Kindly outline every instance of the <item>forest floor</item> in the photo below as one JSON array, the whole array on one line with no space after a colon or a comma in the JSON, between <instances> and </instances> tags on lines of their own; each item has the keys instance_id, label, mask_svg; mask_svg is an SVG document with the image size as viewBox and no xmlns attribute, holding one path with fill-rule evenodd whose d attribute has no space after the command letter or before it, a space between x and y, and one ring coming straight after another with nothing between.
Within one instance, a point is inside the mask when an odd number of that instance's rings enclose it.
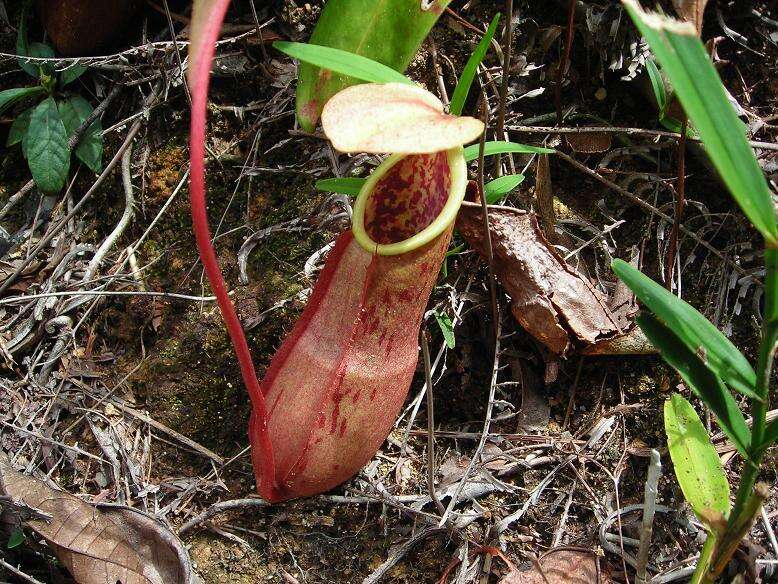
<instances>
[{"instance_id":1,"label":"forest floor","mask_svg":"<svg viewBox=\"0 0 778 584\"><path fill-rule=\"evenodd\" d=\"M455 347L449 349L433 315L427 319L433 359L436 484L446 503L459 485L456 529L438 529L427 487L427 420L421 364L393 433L360 475L328 494L271 506L245 501L256 496L246 430L251 409L234 354L199 262L190 222L188 195L189 107L165 13L149 5L143 13L144 34L163 41L147 48L139 31L91 67L71 88L95 104L112 99L102 118L107 164L138 124L126 171L133 186L134 216L91 281L81 282L89 259L118 223L128 201L119 164L48 246L30 252L94 184L96 175L81 167L64 195L25 194L1 221L0 284L23 262L31 262L0 299L0 447L15 469L49 480L89 503L121 503L153 514L179 534L204 582L436 582L455 559L469 559L451 572L450 582L496 582L508 569L498 557L474 552L481 546L499 547L521 569L552 548L563 546L595 550L603 577L618 582L635 581L628 559L640 534L640 513L620 512L643 501L650 451L657 448L663 464L650 568L670 581L693 562L703 537L672 473L662 422L662 405L673 390L691 396L676 373L654 355L554 356L514 321L504 289L498 288L502 334L497 359L486 264L456 236L445 274L434 291L429 308L454 320ZM209 110L209 215L220 260L260 376L303 308L324 259L320 253L348 223L314 182L334 175L366 176L378 158L340 156L319 136L299 131L294 117L295 63L269 46L272 39L308 40L323 2L256 2L260 36L248 2L234 2L226 20L239 32L225 32L216 65ZM642 270L663 283L672 224L655 212L673 216L678 154L677 137L615 131L588 145L543 128L555 125L559 105L565 127L600 126L662 130L642 61L647 52L622 8L611 2L578 2L568 69L555 105L556 72L564 54L568 3L516 2L504 126L511 141L558 148L584 167L551 155L549 172L559 251L607 295L616 287L609 261L639 251ZM687 145L684 212L672 285L755 361L763 269L757 234L739 212L696 144ZM702 35L754 141L776 144L778 133L778 9L773 2L717 2L709 3ZM407 72L434 93L451 92L467 58L503 2L453 1ZM778 503L773 496L732 566L748 582L778 581ZM9 565L42 582L72 582L61 563L28 532L26 544L1 550L0 581L25 582ZM5 1L9 24L0 35L0 90L28 82L14 58L19 7ZM501 204L527 209L537 207L536 155L503 156L504 169L526 173L526 180ZM0 207L31 178L19 146L0 150ZM493 139L502 77L501 54L492 49L479 73L492 112L487 139ZM715 438L733 485L743 463L722 436ZM755 150L774 190L778 175L777 149ZM186 39L187 1L169 2L175 33ZM761 477L774 491L778 481L778 450L769 450ZM0 139L4 144L14 111L0 116ZM487 409L493 369L498 369L494 406ZM31 20L30 39L43 40L41 23ZM47 323L68 316L65 332ZM475 90L464 111L477 114ZM483 448L477 451L488 414L490 423ZM613 184L647 203L638 206ZM472 473L463 472L477 453Z\"/></svg>"}]
</instances>

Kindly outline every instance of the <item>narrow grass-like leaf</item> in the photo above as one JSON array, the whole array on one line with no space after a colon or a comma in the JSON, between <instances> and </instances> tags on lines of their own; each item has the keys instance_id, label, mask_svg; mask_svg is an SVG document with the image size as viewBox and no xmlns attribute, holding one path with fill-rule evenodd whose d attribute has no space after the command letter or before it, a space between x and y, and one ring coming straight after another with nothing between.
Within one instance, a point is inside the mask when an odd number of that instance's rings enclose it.
<instances>
[{"instance_id":1,"label":"narrow grass-like leaf","mask_svg":"<svg viewBox=\"0 0 778 584\"><path fill-rule=\"evenodd\" d=\"M671 329L689 350L698 355L703 363L723 381L727 383L735 390L751 398L760 399L755 392L756 376L753 369L747 360L737 349L716 327L694 308L622 260L615 260L611 266L617 276L627 284L645 306L658 317L663 324Z\"/></svg>"},{"instance_id":2,"label":"narrow grass-like leaf","mask_svg":"<svg viewBox=\"0 0 778 584\"><path fill-rule=\"evenodd\" d=\"M332 192L344 194L356 197L366 181L364 178L352 177L345 178L330 178L318 180L315 184L315 188L321 191Z\"/></svg>"},{"instance_id":3,"label":"narrow grass-like leaf","mask_svg":"<svg viewBox=\"0 0 778 584\"><path fill-rule=\"evenodd\" d=\"M761 452L768 448L778 441L778 419L775 419L766 426L764 433L762 444L754 449L758 452Z\"/></svg>"},{"instance_id":4,"label":"narrow grass-like leaf","mask_svg":"<svg viewBox=\"0 0 778 584\"><path fill-rule=\"evenodd\" d=\"M727 517L730 509L729 494L729 485L718 455L703 424L691 404L679 394L673 394L664 406L664 420L669 452L675 468L675 473L684 495L699 519L704 522L712 511Z\"/></svg>"},{"instance_id":5,"label":"narrow grass-like leaf","mask_svg":"<svg viewBox=\"0 0 778 584\"><path fill-rule=\"evenodd\" d=\"M663 79L662 79L661 74L652 59L647 59L645 63L646 68L652 87L659 111L661 117L663 117L667 104L667 97Z\"/></svg>"},{"instance_id":6,"label":"narrow grass-like leaf","mask_svg":"<svg viewBox=\"0 0 778 584\"><path fill-rule=\"evenodd\" d=\"M19 56L29 56L29 48L27 38L27 14L31 1L29 0L23 0L21 8L21 16L17 34L16 51ZM39 70L37 66L22 59L17 59L20 66L27 74L37 79L39 78Z\"/></svg>"},{"instance_id":7,"label":"narrow grass-like leaf","mask_svg":"<svg viewBox=\"0 0 778 584\"><path fill-rule=\"evenodd\" d=\"M379 83L394 83L415 84L410 79L394 69L366 57L338 49L319 45L282 41L273 42L273 47L291 57L300 61L368 82Z\"/></svg>"},{"instance_id":8,"label":"narrow grass-like leaf","mask_svg":"<svg viewBox=\"0 0 778 584\"><path fill-rule=\"evenodd\" d=\"M556 151L552 149L527 145L505 141L488 141L485 143L484 156L507 153L527 153L552 154ZM476 160L479 156L479 144L475 144L464 148L464 158L468 161Z\"/></svg>"},{"instance_id":9,"label":"narrow grass-like leaf","mask_svg":"<svg viewBox=\"0 0 778 584\"><path fill-rule=\"evenodd\" d=\"M6 146L10 147L18 143L23 143L24 136L26 135L29 125L31 116L34 108L29 108L17 116L10 127L6 143ZM23 153L25 157L27 157L25 148L23 148Z\"/></svg>"},{"instance_id":10,"label":"narrow grass-like leaf","mask_svg":"<svg viewBox=\"0 0 778 584\"><path fill-rule=\"evenodd\" d=\"M454 115L461 115L463 109L478 68L485 56L494 37L500 17L498 12L491 22L486 32L476 47L473 53L464 67L450 102L450 113Z\"/></svg>"},{"instance_id":11,"label":"narrow grass-like leaf","mask_svg":"<svg viewBox=\"0 0 778 584\"><path fill-rule=\"evenodd\" d=\"M435 319L441 331L447 346L451 349L455 348L455 338L452 320L448 315L436 311L434 314Z\"/></svg>"},{"instance_id":12,"label":"narrow grass-like leaf","mask_svg":"<svg viewBox=\"0 0 778 584\"><path fill-rule=\"evenodd\" d=\"M487 203L494 204L516 188L520 184L524 181L525 176L521 174L510 174L502 176L487 183L484 186L485 195Z\"/></svg>"},{"instance_id":13,"label":"narrow grass-like leaf","mask_svg":"<svg viewBox=\"0 0 778 584\"><path fill-rule=\"evenodd\" d=\"M76 150L76 157L97 174L102 168L102 160L103 146L102 129L99 118L90 124L82 137ZM61 117L70 138L81 125L91 114L93 109L87 100L80 96L76 95L60 103L59 108Z\"/></svg>"},{"instance_id":14,"label":"narrow grass-like leaf","mask_svg":"<svg viewBox=\"0 0 778 584\"><path fill-rule=\"evenodd\" d=\"M731 393L716 375L702 363L701 359L684 344L672 330L647 313L643 313L637 317L637 323L648 339L659 351L664 360L677 370L689 388L709 407L716 417L719 425L738 450L745 458L749 458L750 433L744 417Z\"/></svg>"},{"instance_id":15,"label":"narrow grass-like leaf","mask_svg":"<svg viewBox=\"0 0 778 584\"><path fill-rule=\"evenodd\" d=\"M778 227L771 195L762 171L746 138L745 127L739 119L727 97L720 79L694 27L656 14L646 14L635 0L623 0L625 7L652 50L704 144L708 155L735 199L747 217L769 242L778 245Z\"/></svg>"},{"instance_id":16,"label":"narrow grass-like leaf","mask_svg":"<svg viewBox=\"0 0 778 584\"><path fill-rule=\"evenodd\" d=\"M57 105L53 98L49 97L37 106L32 114L29 127L24 139L28 155L28 164L35 182L39 189L44 192L58 192L64 187L69 170L70 162L70 154L67 133L59 113Z\"/></svg>"}]
</instances>

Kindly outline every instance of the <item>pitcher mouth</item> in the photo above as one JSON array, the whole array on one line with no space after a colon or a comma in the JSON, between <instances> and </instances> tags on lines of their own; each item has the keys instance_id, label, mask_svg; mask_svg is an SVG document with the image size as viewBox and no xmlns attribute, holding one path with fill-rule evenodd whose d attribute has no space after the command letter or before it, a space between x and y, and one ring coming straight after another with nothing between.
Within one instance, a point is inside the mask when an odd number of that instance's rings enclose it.
<instances>
[{"instance_id":1,"label":"pitcher mouth","mask_svg":"<svg viewBox=\"0 0 778 584\"><path fill-rule=\"evenodd\" d=\"M430 242L447 230L454 220L465 195L467 180L466 164L462 146L445 151L429 154L395 154L387 158L369 177L358 194L354 209L352 229L356 242L369 253L388 256L406 253L419 248Z\"/></svg>"}]
</instances>

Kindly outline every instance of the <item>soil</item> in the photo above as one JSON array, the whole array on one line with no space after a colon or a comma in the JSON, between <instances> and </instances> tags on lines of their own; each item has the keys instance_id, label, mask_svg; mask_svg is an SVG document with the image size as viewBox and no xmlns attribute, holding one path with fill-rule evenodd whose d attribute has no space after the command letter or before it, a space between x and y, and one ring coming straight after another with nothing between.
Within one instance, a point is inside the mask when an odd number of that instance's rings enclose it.
<instances>
[{"instance_id":1,"label":"soil","mask_svg":"<svg viewBox=\"0 0 778 584\"><path fill-rule=\"evenodd\" d=\"M256 491L246 432L251 409L234 354L215 303L145 296L106 297L87 312L84 305L71 315L80 323L48 386L36 386L30 373L52 342L38 339L0 374L7 381L9 404L0 406L0 419L18 424L31 411L45 417L32 426L93 453L101 450L88 425L77 421L85 409L105 414L107 405L93 396L110 394L224 459L222 466L162 430L129 420L138 436L150 436L150 449L140 457L146 490L107 481L87 459L72 460L4 426L0 447L29 471L39 471L87 500L119 501L155 512L175 529L219 501L252 497ZM593 548L600 554L603 571L624 582L622 558L603 549L597 532L601 512L642 502L649 448L665 449L661 406L673 390L691 396L676 373L655 356L554 357L509 319L503 349L512 359L499 375L498 403L487 449L493 459L484 467L505 486L458 508L477 517L457 535L437 532L403 553L383 581L405 583L436 582L467 541L470 552L482 545L501 545L518 566L525 566L554 544ZM259 377L302 310L315 277L305 275L306 261L345 228L341 221L321 227L315 219L336 212L327 194L315 190L316 179L332 176L331 152L321 138L297 132L294 120L294 65L284 56L248 37L226 47L210 95L208 184L210 217L219 259L245 328ZM426 407L422 405L405 448L406 416L360 476L323 497L221 514L182 535L204 582L361 582L428 524L417 514L376 500L377 483L395 497L427 494ZM682 297L710 317L753 362L758 341L761 262L758 239L696 147L687 155L687 208L683 222L745 271L744 276L685 236L679 240ZM494 336L485 264L467 251L447 260L447 275L433 293L429 308L452 314L451 297L467 301L435 388L438 481L451 480L472 455L483 425L492 370ZM587 3L590 18L577 21L568 75L561 97L563 109L576 108L565 123L661 129L642 67L628 80L635 35L624 13L614 36L609 32L621 9L608 3ZM575 168L551 158L551 174L559 228L579 245L619 218L625 223L580 253L583 269L608 293L614 289L608 261L642 248L644 271L659 280L670 228ZM717 67L734 99L747 111L753 140L774 142L778 131L778 10L770 2L720 3L708 7L702 38L716 40ZM135 142L132 169L137 201L135 219L100 272L104 276L121 264L120 251L138 240L167 203L187 168L188 103L181 84L165 81L167 89ZM566 2L517 3L507 125L554 125L554 80L563 48ZM134 255L142 274L134 280L126 266L115 288L208 296L191 230L187 189L184 185ZM661 183L676 180L676 142L617 135L610 152L575 157L671 215L674 200ZM129 85L102 119L104 129L135 115L151 85L132 82L160 68L165 59L156 54L131 58L132 66L118 70L97 64L72 88L96 105L116 82ZM473 0L451 3L460 20L445 14L431 35L449 94L478 37L461 20L483 29L501 5ZM67 233L68 242L99 245L115 226L125 206L120 172L113 172ZM256 4L268 34L300 41L309 37L323 2L278 1ZM694 532L658 515L652 555L665 568L688 557L699 545ZM7 561L42 581L68 582L66 571L38 548L2 551ZM30 179L19 147L0 151L0 204ZM575 458L520 520L495 540L489 528L521 507L532 490L570 455ZM523 399L520 381L533 388L551 409L543 428L531 432L516 426ZM763 523L758 521L733 569L747 576L755 558L776 558ZM659 502L681 518L691 518L664 450ZM426 43L407 72L434 93L438 88L430 43ZM1 223L11 235L30 223L40 198L33 193ZM264 237L248 256L246 285L240 284L238 251L250 235L279 224L287 227ZM533 208L534 162L526 171L527 179L503 204ZM0 57L0 89L28 83L13 59ZM486 88L495 108L501 68L493 50L487 58ZM606 416L613 424L595 449L574 450ZM774 491L778 480L778 450L768 450L761 477ZM52 269L24 277L9 293L36 293ZM149 6L144 17L148 36L166 31L166 18ZM347 172L364 177L375 159L339 157ZM567 147L547 135L511 132L513 141ZM233 3L227 22L253 24L247 3ZM126 126L106 135L104 160L109 160L125 136ZM537 442L552 445L533 454L552 457L546 465L519 465ZM71 188L75 201L89 189L95 177L81 170ZM762 165L773 182L778 174L776 152L760 151ZM639 515L622 519L623 536L639 538ZM15 29L0 34L2 53L14 53ZM433 319L430 324L433 357L445 341ZM495 559L484 581L496 581L507 569ZM736 485L741 461L729 456L726 472ZM421 367L409 392L408 405L424 386ZM57 290L76 289L77 277L61 275ZM0 140L4 141L14 111L0 117ZM774 497L764 506L774 529L778 529ZM169 2L174 15L187 15L187 2ZM19 6L6 2L10 23L18 22ZM38 22L32 19L30 36L44 38ZM23 258L25 247L17 248L2 261ZM531 158L521 155L513 158L518 172ZM2 306L1 323L18 310ZM473 92L464 112L477 113ZM747 35L745 43L721 24ZM22 582L0 568L1 579ZM7 343L13 329L0 333Z\"/></svg>"}]
</instances>

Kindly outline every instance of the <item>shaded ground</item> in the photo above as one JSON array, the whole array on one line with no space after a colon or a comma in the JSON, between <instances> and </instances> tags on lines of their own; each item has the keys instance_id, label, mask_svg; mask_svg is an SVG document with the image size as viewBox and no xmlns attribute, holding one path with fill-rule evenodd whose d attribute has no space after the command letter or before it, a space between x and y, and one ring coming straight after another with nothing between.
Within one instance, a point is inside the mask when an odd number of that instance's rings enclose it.
<instances>
[{"instance_id":1,"label":"shaded ground","mask_svg":"<svg viewBox=\"0 0 778 584\"><path fill-rule=\"evenodd\" d=\"M501 546L521 566L553 545L586 546L601 552L603 569L624 582L621 553L605 550L597 529L609 512L642 501L648 449L664 447L661 405L672 390L687 392L676 375L655 357L569 357L561 362L556 380L543 384L550 355L506 316L496 410L484 455L471 482L482 491L462 498L458 513L471 516L457 533L430 533L409 550L398 547L429 527L423 516L427 463L425 405L407 431L412 400L422 390L423 376L419 370L396 430L360 476L330 494L299 502L221 514L181 534L205 582L359 582L391 558L397 559L385 582L434 582L457 554L488 544ZM91 301L70 313L76 328L59 354L30 305L0 305L3 343L12 343L29 320L34 332L3 370L0 445L18 467L49 475L64 488L87 499L122 502L157 514L177 529L216 502L249 497L255 492L246 434L250 406L215 303L137 295ZM234 294L260 376L302 308L322 258L305 264L345 226L341 208L315 189L315 180L335 173L365 176L376 158L336 156L320 138L296 132L293 114L294 64L266 46L267 60L254 34L222 47L210 112L209 211L222 267ZM161 95L134 145L131 167L137 202L134 221L99 272L110 290L159 291L207 297L192 237L186 186L176 189L187 169L188 104L176 74L175 53L171 48L94 63L77 90L96 104L116 82L128 86L102 119L105 129L140 112L142 99L154 90ZM695 147L689 147L685 225L718 250L724 261L684 235L679 241L682 296L708 315L753 359L761 278L757 239ZM458 482L482 431L493 364L493 328L484 265L467 249L448 260L448 274L435 291L429 307L462 319L455 327L456 348L445 351L435 377L438 482L444 487ZM566 125L606 125L659 129L632 28L617 6L588 3L577 22L569 72L561 97ZM559 230L575 248L598 235L576 258L607 292L614 287L608 261L641 247L645 272L659 279L670 227L561 160L551 159L551 173ZM778 12L765 2L735 7L722 2L708 8L703 38L717 38L717 64L730 92L746 112L754 141L775 142L778 99ZM564 3L518 3L506 127L554 125L554 77L562 51ZM677 142L618 135L606 153L576 155L576 159L671 215ZM436 63L449 93L478 36L462 20L482 31L497 9L489 2L455 2L432 33L438 57L425 44L408 73L437 92ZM114 172L64 235L64 246L102 243L123 212L124 198L119 172ZM284 1L258 6L264 36L307 40L322 3ZM90 253L79 256L52 282L54 249L41 253L42 264L10 290L14 295L76 290ZM699 544L694 533L659 515L652 558L665 572L692 555ZM112 430L123 444L119 476L32 434L101 454L93 427ZM10 264L24 257L40 196L30 193L1 224L20 240L1 260ZM43 581L69 581L34 545L2 552L8 561ZM30 179L20 151L6 148L0 158L0 204ZM660 500L678 518L690 518L665 454ZM518 172L527 164L526 180L505 204L533 207L535 160L519 155L512 160ZM518 428L523 393L551 407L539 429ZM480 75L494 113L502 73L493 51ZM250 235L279 225L248 254L246 286L239 284L238 251ZM522 507L531 491L550 475L555 477L525 513L497 534L499 522ZM762 522L752 532L753 557L776 559ZM570 148L550 134L510 131L511 140ZM25 82L13 59L2 60L1 87ZM121 252L138 241L159 214L154 227L133 254L140 275L132 276ZM125 139L126 123L106 135L106 161ZM235 3L228 22L251 25L254 17L243 3ZM761 478L774 487L778 479L775 452L769 452ZM774 181L778 169L776 151L759 151L762 166ZM82 170L70 191L76 202L95 179ZM165 33L167 19L149 8L146 30ZM63 311L67 300L58 298L41 308L47 320ZM622 535L636 539L638 516L623 517ZM156 427L118 409L115 403L148 413ZM431 320L433 357L444 348L443 337ZM13 53L15 31L0 36L2 52ZM741 461L726 454L730 477L736 481ZM478 558L463 581L474 581L483 565ZM170 3L172 13L186 17L186 2ZM47 359L57 364L46 379L38 375ZM776 528L774 500L766 505L768 521ZM2 141L12 118L8 112L0 122ZM189 438L200 448L184 444L168 428ZM18 20L18 7L8 5L11 22ZM625 222L606 235L602 232L619 219ZM591 445L584 443L600 430L604 433ZM504 568L494 560L494 579ZM751 563L743 553L739 570Z\"/></svg>"}]
</instances>

